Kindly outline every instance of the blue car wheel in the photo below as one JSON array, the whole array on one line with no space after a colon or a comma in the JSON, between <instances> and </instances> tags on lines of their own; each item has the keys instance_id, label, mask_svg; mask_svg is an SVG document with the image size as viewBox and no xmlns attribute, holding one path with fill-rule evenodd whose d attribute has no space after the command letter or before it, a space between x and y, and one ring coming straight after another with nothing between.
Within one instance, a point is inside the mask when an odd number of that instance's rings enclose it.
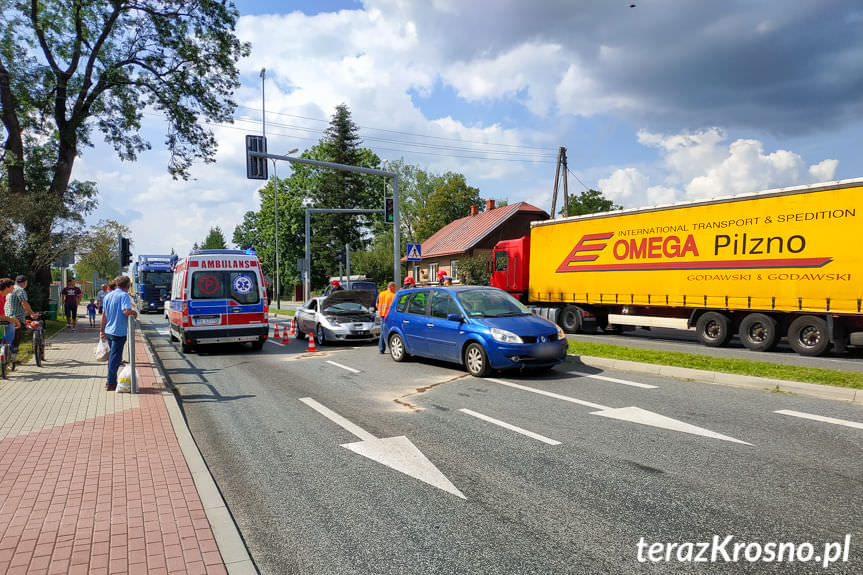
<instances>
[{"instance_id":1,"label":"blue car wheel","mask_svg":"<svg viewBox=\"0 0 863 575\"><path fill-rule=\"evenodd\" d=\"M490 369L487 355L483 347L479 344L474 342L468 345L464 354L464 364L471 375L475 377L484 377L489 373Z\"/></svg>"},{"instance_id":2,"label":"blue car wheel","mask_svg":"<svg viewBox=\"0 0 863 575\"><path fill-rule=\"evenodd\" d=\"M403 340L399 334L392 334L389 339L389 347L391 356L395 362L404 362L408 356Z\"/></svg>"}]
</instances>

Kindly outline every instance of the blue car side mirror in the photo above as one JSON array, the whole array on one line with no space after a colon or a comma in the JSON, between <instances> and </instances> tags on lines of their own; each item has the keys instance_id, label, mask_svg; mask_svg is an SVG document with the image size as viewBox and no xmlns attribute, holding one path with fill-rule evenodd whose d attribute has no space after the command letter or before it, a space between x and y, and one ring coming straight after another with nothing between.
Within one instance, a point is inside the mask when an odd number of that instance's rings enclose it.
<instances>
[{"instance_id":1,"label":"blue car side mirror","mask_svg":"<svg viewBox=\"0 0 863 575\"><path fill-rule=\"evenodd\" d=\"M450 321L463 322L463 318L461 314L448 314L446 319Z\"/></svg>"}]
</instances>

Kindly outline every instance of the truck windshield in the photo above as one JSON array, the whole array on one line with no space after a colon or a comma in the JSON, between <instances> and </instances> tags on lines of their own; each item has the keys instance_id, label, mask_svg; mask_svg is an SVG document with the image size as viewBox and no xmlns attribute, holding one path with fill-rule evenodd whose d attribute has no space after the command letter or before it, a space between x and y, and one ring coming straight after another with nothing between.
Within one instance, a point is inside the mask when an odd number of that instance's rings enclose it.
<instances>
[{"instance_id":1,"label":"truck windshield","mask_svg":"<svg viewBox=\"0 0 863 575\"><path fill-rule=\"evenodd\" d=\"M142 283L161 286L159 287L168 287L172 282L173 272L142 272Z\"/></svg>"}]
</instances>

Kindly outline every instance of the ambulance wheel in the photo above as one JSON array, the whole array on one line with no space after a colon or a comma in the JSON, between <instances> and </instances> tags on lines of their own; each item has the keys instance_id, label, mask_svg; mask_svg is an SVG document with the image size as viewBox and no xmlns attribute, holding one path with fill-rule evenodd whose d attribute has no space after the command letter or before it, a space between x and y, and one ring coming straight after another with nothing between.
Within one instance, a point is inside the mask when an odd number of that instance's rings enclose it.
<instances>
[{"instance_id":1,"label":"ambulance wheel","mask_svg":"<svg viewBox=\"0 0 863 575\"><path fill-rule=\"evenodd\" d=\"M726 345L732 336L731 329L731 320L726 316L717 312L706 312L698 320L696 324L696 334L699 341L703 344L710 347L721 347Z\"/></svg>"},{"instance_id":2,"label":"ambulance wheel","mask_svg":"<svg viewBox=\"0 0 863 575\"><path fill-rule=\"evenodd\" d=\"M191 353L193 349L193 346L189 343L184 342L186 341L181 341L181 351L185 354Z\"/></svg>"},{"instance_id":3,"label":"ambulance wheel","mask_svg":"<svg viewBox=\"0 0 863 575\"><path fill-rule=\"evenodd\" d=\"M255 350L261 350L263 347L266 340L263 339L252 342L252 349Z\"/></svg>"},{"instance_id":4,"label":"ambulance wheel","mask_svg":"<svg viewBox=\"0 0 863 575\"><path fill-rule=\"evenodd\" d=\"M744 317L740 324L738 335L743 345L747 348L754 351L767 351L775 347L779 339L778 334L778 326L776 320L769 316L759 313L753 313Z\"/></svg>"},{"instance_id":5,"label":"ambulance wheel","mask_svg":"<svg viewBox=\"0 0 863 575\"><path fill-rule=\"evenodd\" d=\"M790 325L788 329L787 336L788 341L791 346L798 354L806 356L817 356L823 354L828 348L830 343L827 328L827 324L825 320L817 316L808 315L796 318Z\"/></svg>"}]
</instances>

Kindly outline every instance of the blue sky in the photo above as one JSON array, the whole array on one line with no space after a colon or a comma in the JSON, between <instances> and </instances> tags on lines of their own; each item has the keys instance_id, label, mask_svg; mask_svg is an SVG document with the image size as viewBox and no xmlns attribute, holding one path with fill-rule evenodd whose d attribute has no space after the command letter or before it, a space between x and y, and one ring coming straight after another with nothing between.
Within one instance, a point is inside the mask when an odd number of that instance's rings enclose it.
<instances>
[{"instance_id":1,"label":"blue sky","mask_svg":"<svg viewBox=\"0 0 863 575\"><path fill-rule=\"evenodd\" d=\"M165 171L164 126L157 115L148 115L145 133L155 147L133 164L119 162L105 145L86 151L76 167L76 178L96 180L102 195L101 207L89 220L113 218L132 228L136 252L186 251L213 226L219 225L229 238L246 210L257 209L260 183L244 179L243 135L261 130L261 67L267 67L266 100L269 150L279 153L316 144L337 104L348 104L366 145L386 160L403 159L433 172L461 171L485 198L530 202L549 211L558 146L568 148L570 193L593 187L626 208L863 176L863 5L852 0L823 2L668 0L608 0L477 0L391 0L290 2L243 0L236 3L241 14L237 34L252 45L252 54L240 63L243 85L236 95L239 106L233 126L213 126L220 148L216 164L194 168L192 182L173 182Z\"/></svg>"}]
</instances>

